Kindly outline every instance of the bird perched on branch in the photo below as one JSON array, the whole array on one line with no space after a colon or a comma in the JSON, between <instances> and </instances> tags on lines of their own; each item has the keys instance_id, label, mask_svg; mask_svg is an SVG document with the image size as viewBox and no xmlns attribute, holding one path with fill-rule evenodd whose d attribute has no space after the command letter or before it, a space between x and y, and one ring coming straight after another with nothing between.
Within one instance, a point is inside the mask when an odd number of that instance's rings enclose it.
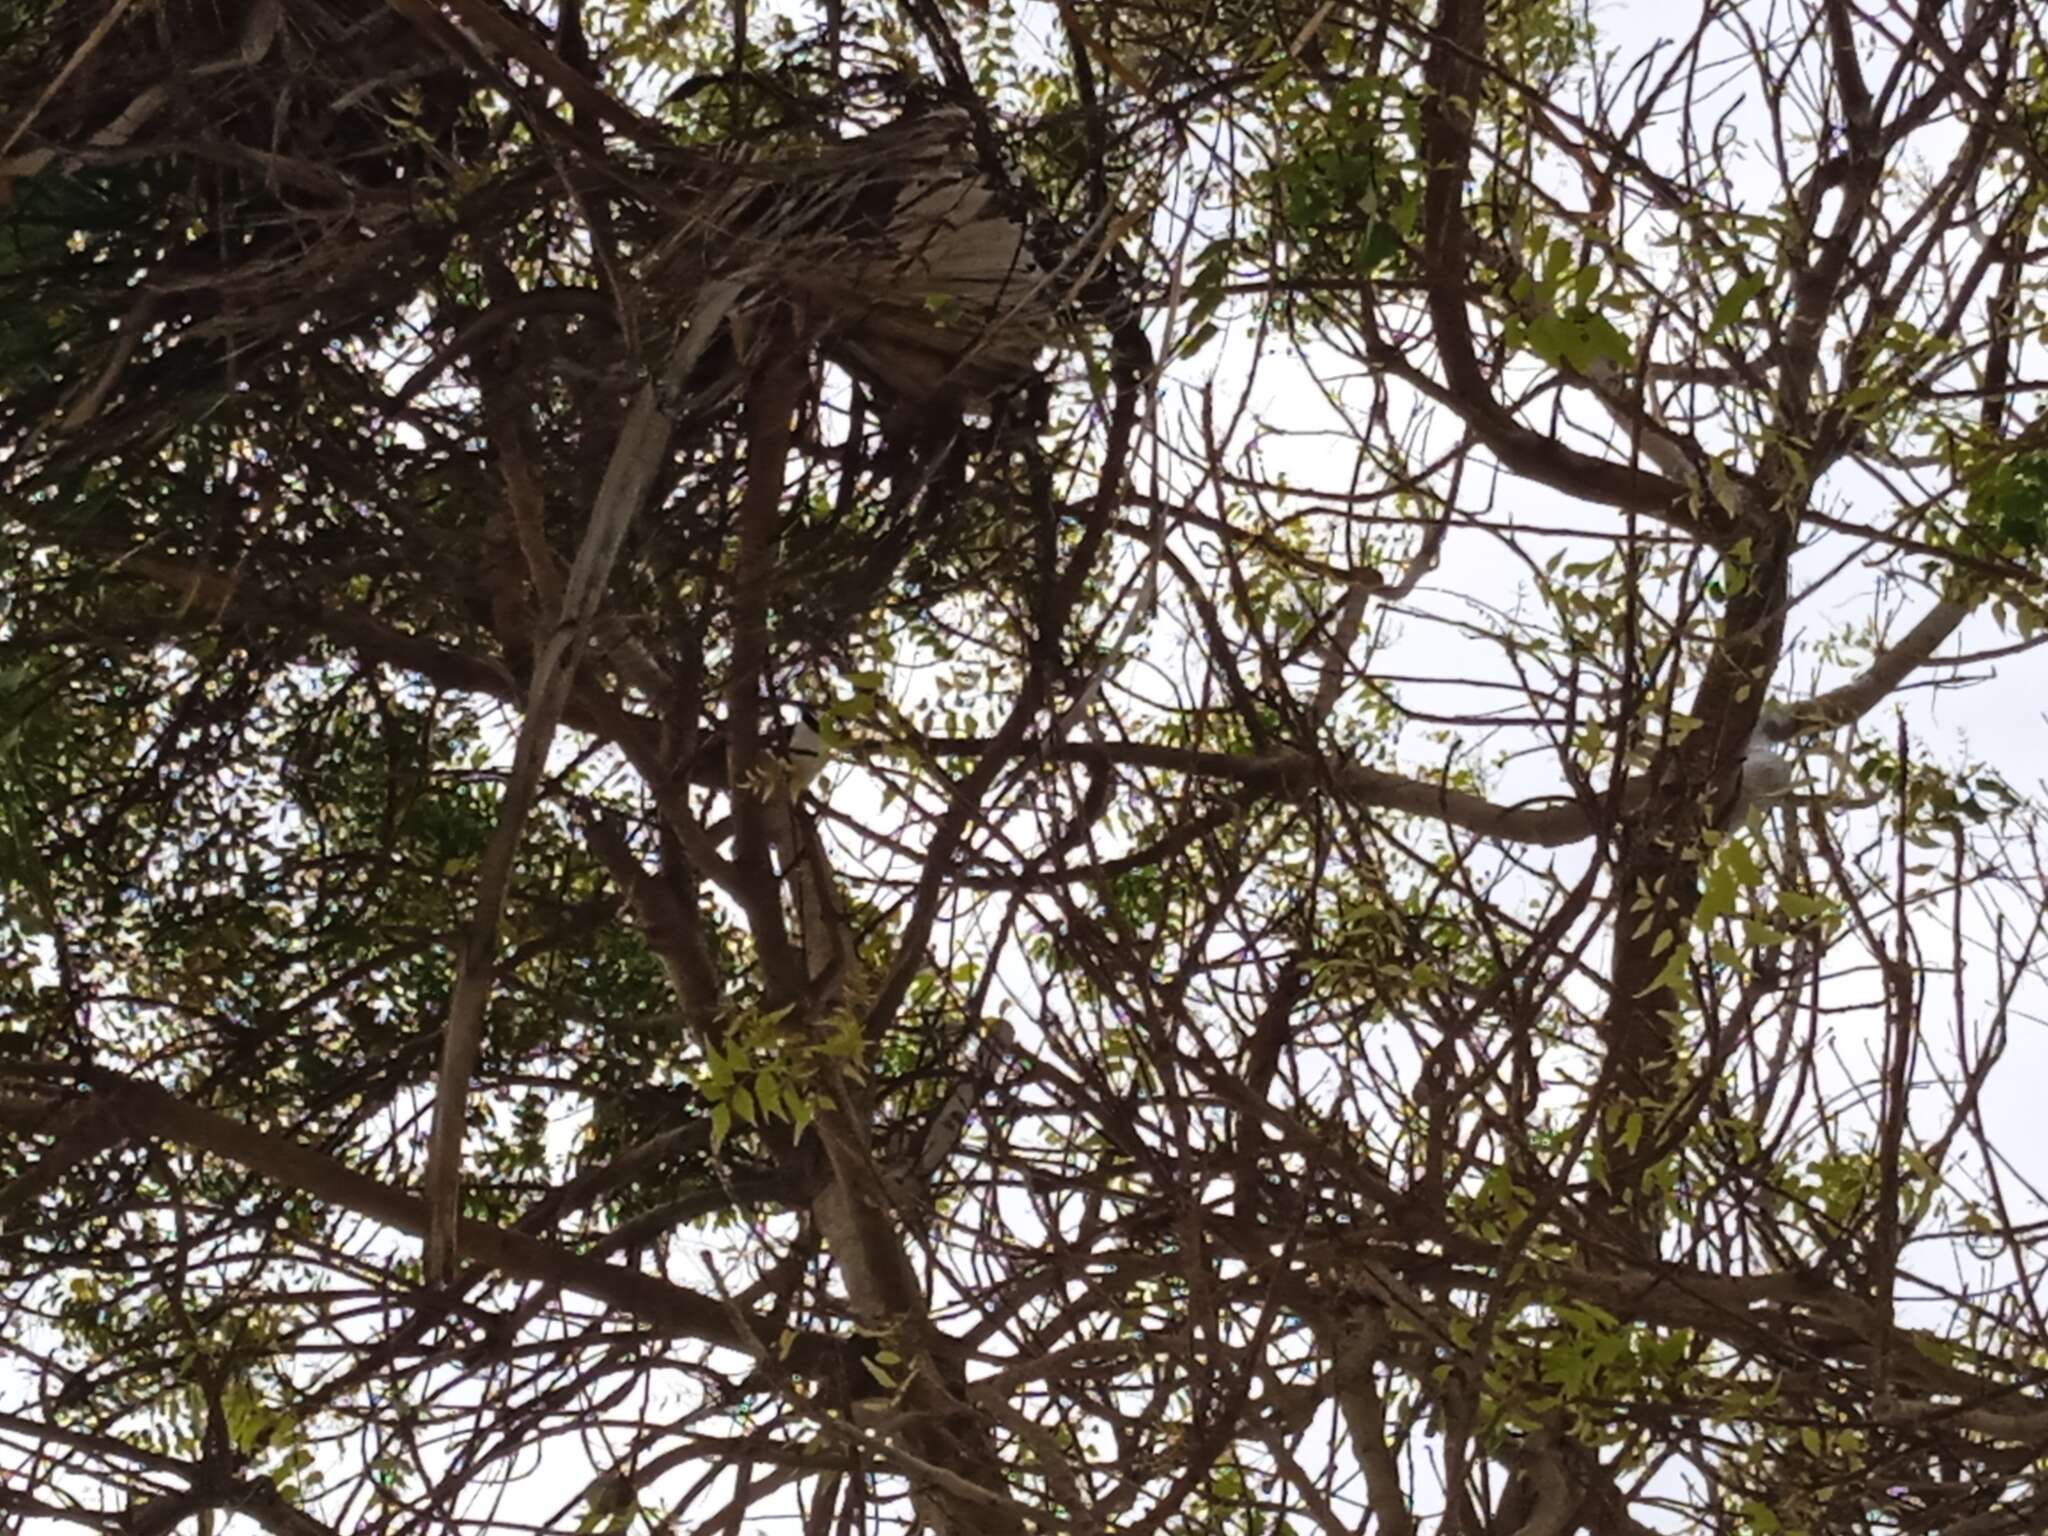
<instances>
[{"instance_id":1,"label":"bird perched on branch","mask_svg":"<svg viewBox=\"0 0 2048 1536\"><path fill-rule=\"evenodd\" d=\"M776 745L776 754L783 763L791 798L801 797L826 765L829 753L816 712L807 706L800 706L795 720L786 724Z\"/></svg>"},{"instance_id":2,"label":"bird perched on branch","mask_svg":"<svg viewBox=\"0 0 2048 1536\"><path fill-rule=\"evenodd\" d=\"M672 281L694 293L691 346L707 356L719 342L730 348L731 382L745 374L751 338L763 331L751 318L776 304L794 308L809 339L885 399L902 405L976 408L1026 378L1051 337L1059 309L1054 281L1032 254L1027 221L977 159L967 113L942 108L909 116L858 138L772 158L721 165L725 183L708 185L668 248L664 269Z\"/></svg>"},{"instance_id":3,"label":"bird perched on branch","mask_svg":"<svg viewBox=\"0 0 2048 1536\"><path fill-rule=\"evenodd\" d=\"M975 403L1022 380L1049 339L1055 308L1051 280L1031 255L1025 224L990 182L973 156L967 114L948 109L910 119L855 143L889 151L888 164L871 172L856 201L858 235L876 243L852 271L804 273L796 287L809 303L826 306L835 319L824 348L856 374L906 400L932 400L944 393Z\"/></svg>"},{"instance_id":4,"label":"bird perched on branch","mask_svg":"<svg viewBox=\"0 0 2048 1536\"><path fill-rule=\"evenodd\" d=\"M831 760L831 748L818 712L807 704L783 702L782 708L793 709L793 715L779 715L763 722L761 780L750 786L741 786L741 792L772 794L778 780L793 801L802 798ZM695 783L712 785L731 795L735 790L725 776L729 737L722 728L702 740L694 756L688 777ZM732 834L730 817L721 819L709 828L715 842Z\"/></svg>"}]
</instances>

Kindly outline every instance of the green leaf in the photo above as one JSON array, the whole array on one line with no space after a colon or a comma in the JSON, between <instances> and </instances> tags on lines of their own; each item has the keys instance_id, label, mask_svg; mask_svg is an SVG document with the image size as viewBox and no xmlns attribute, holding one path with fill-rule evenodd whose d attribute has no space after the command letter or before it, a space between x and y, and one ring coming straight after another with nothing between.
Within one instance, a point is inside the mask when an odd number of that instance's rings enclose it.
<instances>
[{"instance_id":1,"label":"green leaf","mask_svg":"<svg viewBox=\"0 0 2048 1536\"><path fill-rule=\"evenodd\" d=\"M1734 912L1737 896L1737 881L1726 857L1718 857L1704 884L1694 915L1695 925L1702 930L1709 928L1715 921Z\"/></svg>"},{"instance_id":2,"label":"green leaf","mask_svg":"<svg viewBox=\"0 0 2048 1536\"><path fill-rule=\"evenodd\" d=\"M1673 947L1659 975L1636 994L1638 998L1649 996L1661 990L1668 989L1684 991L1687 985L1690 956L1689 946L1681 944Z\"/></svg>"},{"instance_id":3,"label":"green leaf","mask_svg":"<svg viewBox=\"0 0 2048 1536\"><path fill-rule=\"evenodd\" d=\"M1214 321L1205 321L1189 335L1183 338L1177 349L1177 356L1190 357L1197 355L1212 342L1220 330Z\"/></svg>"},{"instance_id":4,"label":"green leaf","mask_svg":"<svg viewBox=\"0 0 2048 1536\"><path fill-rule=\"evenodd\" d=\"M1802 922L1826 914L1831 908L1827 901L1796 890L1785 889L1779 891L1776 896L1777 905L1793 922Z\"/></svg>"},{"instance_id":5,"label":"green leaf","mask_svg":"<svg viewBox=\"0 0 2048 1536\"><path fill-rule=\"evenodd\" d=\"M1766 278L1758 274L1750 274L1737 279L1717 303L1706 329L1707 339L1713 339L1737 321L1751 302L1766 286Z\"/></svg>"}]
</instances>

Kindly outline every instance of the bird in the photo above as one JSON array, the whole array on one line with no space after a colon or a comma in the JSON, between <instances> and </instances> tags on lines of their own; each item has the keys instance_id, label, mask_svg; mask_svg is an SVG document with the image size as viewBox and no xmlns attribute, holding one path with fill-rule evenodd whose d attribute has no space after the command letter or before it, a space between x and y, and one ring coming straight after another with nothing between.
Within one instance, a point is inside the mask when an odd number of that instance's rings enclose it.
<instances>
[{"instance_id":1,"label":"bird","mask_svg":"<svg viewBox=\"0 0 2048 1536\"><path fill-rule=\"evenodd\" d=\"M695 199L686 199L683 230L667 247L656 281L695 296L689 326L702 375L692 390L708 400L739 386L755 312L794 302L822 353L893 403L912 411L986 409L992 398L1026 380L1054 332L1060 307L1054 279L1033 255L1029 221L1000 177L990 177L977 159L970 116L954 107L916 112L853 139L727 165Z\"/></svg>"},{"instance_id":2,"label":"bird","mask_svg":"<svg viewBox=\"0 0 2048 1536\"><path fill-rule=\"evenodd\" d=\"M782 761L791 797L800 798L827 764L829 753L817 713L809 707L799 705L796 720L786 723L779 735L777 755Z\"/></svg>"},{"instance_id":3,"label":"bird","mask_svg":"<svg viewBox=\"0 0 2048 1536\"><path fill-rule=\"evenodd\" d=\"M772 698L765 702L756 772L786 784L793 798L801 796L815 781L832 756L828 732L818 711L807 703ZM701 738L684 777L690 782L730 793L732 786L727 775L730 735L722 725ZM765 793L762 784L755 783L755 793Z\"/></svg>"},{"instance_id":4,"label":"bird","mask_svg":"<svg viewBox=\"0 0 2048 1536\"><path fill-rule=\"evenodd\" d=\"M967 114L943 109L903 120L854 143L873 155L838 229L853 242L845 260L793 274L792 288L834 319L824 349L852 372L901 401L926 408L943 400L980 405L1030 372L1053 320L1053 284L1033 256L1025 224L976 161Z\"/></svg>"},{"instance_id":5,"label":"bird","mask_svg":"<svg viewBox=\"0 0 2048 1536\"><path fill-rule=\"evenodd\" d=\"M1721 813L1712 824L1717 831L1730 831L1744 822L1751 810L1766 810L1786 800L1795 786L1796 772L1793 760L1781 752L1760 728L1747 745L1732 794Z\"/></svg>"},{"instance_id":6,"label":"bird","mask_svg":"<svg viewBox=\"0 0 2048 1536\"><path fill-rule=\"evenodd\" d=\"M830 751L818 713L808 705L796 704L794 719L782 718L767 732L763 744L770 782L778 773L793 802L801 799L829 761ZM727 746L722 733L705 744L698 757L708 768L701 782L721 774ZM735 817L727 814L705 828L713 845L723 844L735 834ZM756 783L755 792L767 797L768 786Z\"/></svg>"}]
</instances>

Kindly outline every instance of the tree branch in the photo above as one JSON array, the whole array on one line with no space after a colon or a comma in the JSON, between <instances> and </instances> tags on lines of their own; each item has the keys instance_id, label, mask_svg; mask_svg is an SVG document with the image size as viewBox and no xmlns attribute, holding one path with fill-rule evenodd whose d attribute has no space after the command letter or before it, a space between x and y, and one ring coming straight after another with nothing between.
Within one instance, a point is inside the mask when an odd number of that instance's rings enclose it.
<instances>
[{"instance_id":1,"label":"tree branch","mask_svg":"<svg viewBox=\"0 0 2048 1536\"><path fill-rule=\"evenodd\" d=\"M457 1262L456 1233L466 1095L481 1049L485 1016L494 982L498 922L511 880L513 862L556 732L567 705L584 642L601 603L623 540L666 459L672 430L651 380L635 396L600 487L590 522L567 581L555 627L538 652L529 701L494 833L483 857L474 909L462 945L443 1045L428 1149L426 1187L430 1216L424 1268L432 1284L452 1280Z\"/></svg>"}]
</instances>

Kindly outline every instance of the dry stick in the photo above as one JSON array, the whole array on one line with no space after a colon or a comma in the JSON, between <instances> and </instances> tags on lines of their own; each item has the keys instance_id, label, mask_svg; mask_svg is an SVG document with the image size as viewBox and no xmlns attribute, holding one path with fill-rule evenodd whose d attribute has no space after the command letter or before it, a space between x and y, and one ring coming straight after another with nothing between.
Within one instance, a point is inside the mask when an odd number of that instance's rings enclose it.
<instances>
[{"instance_id":1,"label":"dry stick","mask_svg":"<svg viewBox=\"0 0 2048 1536\"><path fill-rule=\"evenodd\" d=\"M767 806L751 783L762 757L759 685L768 668L769 631L768 610L776 563L794 420L808 376L795 329L786 316L770 320L752 357L744 405L746 483L734 553L732 654L726 691L727 778L735 832L733 866L738 876L734 890L752 931L771 998L784 1002L801 988L782 915L780 886L769 870Z\"/></svg>"},{"instance_id":2,"label":"dry stick","mask_svg":"<svg viewBox=\"0 0 2048 1536\"><path fill-rule=\"evenodd\" d=\"M438 1077L425 1176L429 1222L425 1248L425 1273L429 1284L443 1284L454 1275L462 1144L468 1086L480 1053L484 1021L493 986L497 932L517 848L573 682L575 668L625 536L667 454L671 427L652 383L643 384L630 409L599 490L588 529L568 577L556 626L537 657L528 703L497 825L483 859L476 901L461 949Z\"/></svg>"},{"instance_id":3,"label":"dry stick","mask_svg":"<svg viewBox=\"0 0 2048 1536\"><path fill-rule=\"evenodd\" d=\"M115 0L107 12L81 42L26 113L21 117L0 144L0 157L4 157L21 138L85 59L98 48L129 7L130 0Z\"/></svg>"},{"instance_id":4,"label":"dry stick","mask_svg":"<svg viewBox=\"0 0 2048 1536\"><path fill-rule=\"evenodd\" d=\"M115 342L97 376L65 405L57 430L61 432L74 431L90 422L100 411L155 318L161 303L157 294L145 292L130 309L122 322Z\"/></svg>"},{"instance_id":5,"label":"dry stick","mask_svg":"<svg viewBox=\"0 0 2048 1536\"><path fill-rule=\"evenodd\" d=\"M543 85L560 93L573 107L639 143L666 142L644 120L492 6L475 0L451 0L452 19L432 0L387 0L388 6L465 67L497 73L502 59L511 59L525 66ZM544 125L551 131L585 139L594 147L598 141L553 118Z\"/></svg>"}]
</instances>

